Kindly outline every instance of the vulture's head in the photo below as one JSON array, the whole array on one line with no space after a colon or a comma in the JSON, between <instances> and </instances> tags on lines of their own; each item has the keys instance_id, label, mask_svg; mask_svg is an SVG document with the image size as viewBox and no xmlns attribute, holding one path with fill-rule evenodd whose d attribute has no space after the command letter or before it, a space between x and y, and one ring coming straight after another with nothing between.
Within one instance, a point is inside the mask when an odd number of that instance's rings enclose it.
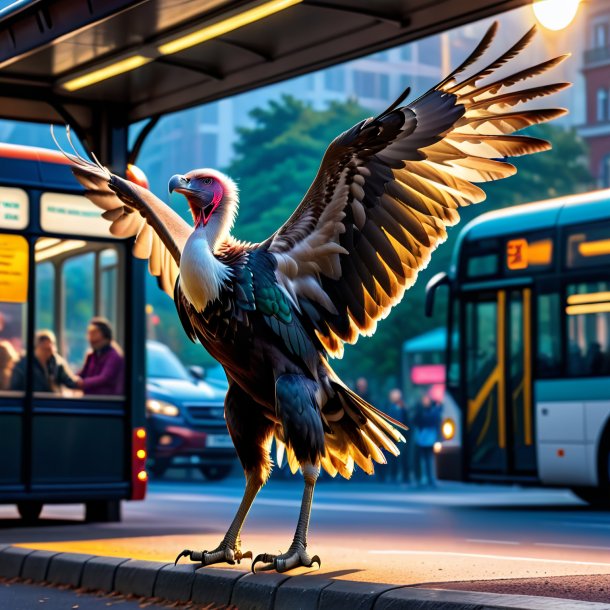
<instances>
[{"instance_id":1,"label":"vulture's head","mask_svg":"<svg viewBox=\"0 0 610 610\"><path fill-rule=\"evenodd\" d=\"M185 196L191 211L196 229L202 228L217 236L222 236L230 231L236 216L238 204L238 191L237 186L233 180L221 172L211 169L205 168L193 170L184 175L175 175L170 179L168 187L170 193L177 192Z\"/></svg>"}]
</instances>

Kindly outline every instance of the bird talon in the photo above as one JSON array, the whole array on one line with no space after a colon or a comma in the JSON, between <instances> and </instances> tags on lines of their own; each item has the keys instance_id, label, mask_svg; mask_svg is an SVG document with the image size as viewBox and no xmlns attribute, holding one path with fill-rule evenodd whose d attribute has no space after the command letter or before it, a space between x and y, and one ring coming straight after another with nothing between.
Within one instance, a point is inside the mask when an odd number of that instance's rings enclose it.
<instances>
[{"instance_id":1,"label":"bird talon","mask_svg":"<svg viewBox=\"0 0 610 610\"><path fill-rule=\"evenodd\" d=\"M175 561L174 565L177 565L178 561L183 557L189 557L192 553L192 551L187 549L181 551L176 558Z\"/></svg>"},{"instance_id":2,"label":"bird talon","mask_svg":"<svg viewBox=\"0 0 610 610\"><path fill-rule=\"evenodd\" d=\"M317 563L319 570L321 567L321 561L318 555L315 555L315 556L311 558L311 561L308 567L312 567L314 563Z\"/></svg>"},{"instance_id":3,"label":"bird talon","mask_svg":"<svg viewBox=\"0 0 610 610\"><path fill-rule=\"evenodd\" d=\"M267 571L275 569L275 556L266 554L259 554L252 562L251 569L253 573L257 573L255 567L257 563L264 563L265 565L258 570L261 571Z\"/></svg>"}]
</instances>

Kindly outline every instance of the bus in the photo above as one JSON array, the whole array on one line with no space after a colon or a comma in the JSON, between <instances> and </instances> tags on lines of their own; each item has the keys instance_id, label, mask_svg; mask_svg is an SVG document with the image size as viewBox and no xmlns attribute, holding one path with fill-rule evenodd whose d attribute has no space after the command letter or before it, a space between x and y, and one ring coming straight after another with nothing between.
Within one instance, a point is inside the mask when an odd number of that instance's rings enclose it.
<instances>
[{"instance_id":1,"label":"bus","mask_svg":"<svg viewBox=\"0 0 610 610\"><path fill-rule=\"evenodd\" d=\"M0 503L16 504L23 519L36 521L45 503L84 503L87 521L119 521L121 500L143 500L146 491L145 368L144 263L131 257L129 240L113 239L98 211L85 197L72 175L67 160L58 152L22 146L0 144ZM89 349L87 332L90 320L101 315L110 322L117 346L123 351L123 388L118 383L110 395L79 389L56 374L60 367L75 380ZM53 359L47 356L48 342L38 340L41 332L56 337Z\"/></svg>"},{"instance_id":2,"label":"bus","mask_svg":"<svg viewBox=\"0 0 610 610\"><path fill-rule=\"evenodd\" d=\"M427 286L427 311L432 309L436 289L445 284L449 287L447 370L446 388L458 407L460 441L442 445L437 461L460 466L441 470L456 472L455 479L477 482L503 482L568 487L591 505L610 506L610 190L604 190L524 205L484 214L467 225L459 234L449 272L436 275Z\"/></svg>"}]
</instances>

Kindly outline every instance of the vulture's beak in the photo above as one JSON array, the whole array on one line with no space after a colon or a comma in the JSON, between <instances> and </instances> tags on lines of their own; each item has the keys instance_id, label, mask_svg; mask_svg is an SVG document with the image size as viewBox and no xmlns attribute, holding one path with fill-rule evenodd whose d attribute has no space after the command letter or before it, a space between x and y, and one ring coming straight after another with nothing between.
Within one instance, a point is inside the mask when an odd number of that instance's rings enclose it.
<instances>
[{"instance_id":1,"label":"vulture's beak","mask_svg":"<svg viewBox=\"0 0 610 610\"><path fill-rule=\"evenodd\" d=\"M189 182L184 176L180 175L175 175L171 177L168 185L169 193L176 192L180 193L185 194L189 191Z\"/></svg>"}]
</instances>

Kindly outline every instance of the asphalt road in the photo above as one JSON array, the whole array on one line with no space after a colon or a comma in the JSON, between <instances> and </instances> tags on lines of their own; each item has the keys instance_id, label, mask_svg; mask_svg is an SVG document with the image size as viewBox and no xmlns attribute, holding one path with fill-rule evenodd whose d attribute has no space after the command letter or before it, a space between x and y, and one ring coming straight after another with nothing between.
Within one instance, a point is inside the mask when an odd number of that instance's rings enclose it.
<instances>
[{"instance_id":1,"label":"asphalt road","mask_svg":"<svg viewBox=\"0 0 610 610\"><path fill-rule=\"evenodd\" d=\"M610 574L610 513L592 510L565 490L523 488L506 486L473 486L445 483L436 490L373 483L324 481L318 485L314 502L309 550L320 555L323 565L319 573L336 578L408 585L515 579L577 577L576 582L585 583L584 576L603 575L595 580L597 593L587 596L577 591L575 598L610 600L610 587L605 589L606 575ZM218 544L238 505L243 487L241 479L233 478L220 483L176 480L151 484L147 501L125 504L123 523L86 525L79 521L83 512L80 506L46 506L39 527L22 528L13 507L0 507L0 541L31 547L121 556L171 562L182 548L211 549ZM291 541L300 503L301 483L298 477L289 481L273 481L261 492L242 534L243 548L257 553L285 551ZM529 592L525 586L516 585L514 592ZM234 569L249 569L249 560Z\"/></svg>"}]
</instances>

